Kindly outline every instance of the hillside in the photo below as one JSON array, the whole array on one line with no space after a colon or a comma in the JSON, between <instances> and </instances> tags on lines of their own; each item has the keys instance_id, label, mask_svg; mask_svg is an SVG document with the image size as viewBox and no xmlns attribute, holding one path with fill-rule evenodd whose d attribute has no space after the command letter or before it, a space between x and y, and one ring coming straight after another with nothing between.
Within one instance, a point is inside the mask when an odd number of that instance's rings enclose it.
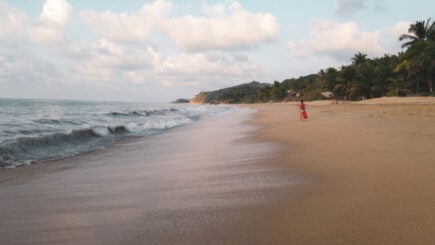
<instances>
[{"instance_id":1,"label":"hillside","mask_svg":"<svg viewBox=\"0 0 435 245\"><path fill-rule=\"evenodd\" d=\"M253 81L254 82L239 85L214 91L205 92L201 92L194 97L190 102L197 103L207 103L214 104L225 103L229 104L240 103L250 103L261 102L258 100L260 92L270 86L270 84Z\"/></svg>"}]
</instances>

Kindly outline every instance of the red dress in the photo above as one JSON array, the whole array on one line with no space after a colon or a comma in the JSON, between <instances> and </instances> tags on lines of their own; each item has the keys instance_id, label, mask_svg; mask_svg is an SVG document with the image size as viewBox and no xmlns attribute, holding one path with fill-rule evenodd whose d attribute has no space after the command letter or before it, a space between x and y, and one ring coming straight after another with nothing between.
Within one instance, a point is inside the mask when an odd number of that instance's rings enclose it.
<instances>
[{"instance_id":1,"label":"red dress","mask_svg":"<svg viewBox=\"0 0 435 245\"><path fill-rule=\"evenodd\" d=\"M302 103L299 105L300 111L300 115L301 119L308 119L308 118L307 114L305 110L305 106L304 103Z\"/></svg>"}]
</instances>

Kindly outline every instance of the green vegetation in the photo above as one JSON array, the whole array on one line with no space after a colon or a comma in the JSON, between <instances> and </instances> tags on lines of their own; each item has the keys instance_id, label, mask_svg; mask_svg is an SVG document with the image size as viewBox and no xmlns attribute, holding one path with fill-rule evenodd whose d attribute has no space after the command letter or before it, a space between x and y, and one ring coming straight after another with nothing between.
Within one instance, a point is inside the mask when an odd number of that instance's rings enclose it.
<instances>
[{"instance_id":1,"label":"green vegetation","mask_svg":"<svg viewBox=\"0 0 435 245\"><path fill-rule=\"evenodd\" d=\"M337 68L329 68L320 70L317 74L313 74L296 78L287 79L281 82L276 81L272 84L253 82L211 92L201 92L192 101L206 103L250 103L273 102L304 99L305 100L315 100L324 99L331 95L336 99L353 101L388 96L406 96L411 95L434 96L433 83L435 76L435 23L429 19L425 21L418 21L409 27L408 34L404 34L399 37L399 41L406 41L401 47L407 50L395 55L388 55L378 58L368 59L367 55L359 52L351 58L351 64Z\"/></svg>"},{"instance_id":2,"label":"green vegetation","mask_svg":"<svg viewBox=\"0 0 435 245\"><path fill-rule=\"evenodd\" d=\"M258 92L268 90L268 84L261 83L254 81L253 82L219 90L210 92L201 92L191 101L197 103L209 103L213 104L218 103L247 103L264 102L260 100L261 96Z\"/></svg>"}]
</instances>

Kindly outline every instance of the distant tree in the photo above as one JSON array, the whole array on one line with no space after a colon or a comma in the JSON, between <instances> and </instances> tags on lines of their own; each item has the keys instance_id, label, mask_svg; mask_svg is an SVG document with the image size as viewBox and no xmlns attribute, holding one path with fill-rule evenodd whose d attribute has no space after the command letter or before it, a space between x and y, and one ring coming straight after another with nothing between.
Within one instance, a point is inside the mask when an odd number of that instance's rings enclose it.
<instances>
[{"instance_id":1,"label":"distant tree","mask_svg":"<svg viewBox=\"0 0 435 245\"><path fill-rule=\"evenodd\" d=\"M372 59L372 63L374 67L373 74L374 75L371 86L371 91L372 97L379 97L383 96L387 94L389 90L389 84L392 80L390 79L395 79L398 74L393 72L394 68L398 65L399 60L397 55L384 55L383 57Z\"/></svg>"},{"instance_id":2,"label":"distant tree","mask_svg":"<svg viewBox=\"0 0 435 245\"><path fill-rule=\"evenodd\" d=\"M427 21L416 21L416 23L411 24L408 30L408 34L403 34L399 37L399 41L408 40L410 40L402 44L402 48L407 48L411 46L417 42L417 41L424 40L434 40L435 36L435 22L431 22L431 21L430 17Z\"/></svg>"},{"instance_id":3,"label":"distant tree","mask_svg":"<svg viewBox=\"0 0 435 245\"><path fill-rule=\"evenodd\" d=\"M435 78L435 41L421 41L423 40L417 42L401 55L401 61L396 67L394 71L399 72L404 71L407 75L407 79L414 81L416 88L416 92L418 95L421 91L422 86L423 87L422 91L425 92L425 91L433 94L433 81ZM426 87L420 83L426 83Z\"/></svg>"},{"instance_id":4,"label":"distant tree","mask_svg":"<svg viewBox=\"0 0 435 245\"><path fill-rule=\"evenodd\" d=\"M318 83L320 87L320 91L323 92L327 82L326 79L326 74L324 69L321 69L318 73L317 79L317 83Z\"/></svg>"},{"instance_id":5,"label":"distant tree","mask_svg":"<svg viewBox=\"0 0 435 245\"><path fill-rule=\"evenodd\" d=\"M336 68L332 68L332 67L326 70L324 74L324 79L325 79L328 91L333 91L334 88L336 83L337 83L338 72Z\"/></svg>"},{"instance_id":6,"label":"distant tree","mask_svg":"<svg viewBox=\"0 0 435 245\"><path fill-rule=\"evenodd\" d=\"M367 55L365 54L360 53L362 52L358 52L351 60L354 65L358 66L364 64L367 60Z\"/></svg>"},{"instance_id":7,"label":"distant tree","mask_svg":"<svg viewBox=\"0 0 435 245\"><path fill-rule=\"evenodd\" d=\"M275 81L272 87L271 92L272 99L275 101L282 101L287 95L287 91L284 85L283 87L278 81Z\"/></svg>"},{"instance_id":8,"label":"distant tree","mask_svg":"<svg viewBox=\"0 0 435 245\"><path fill-rule=\"evenodd\" d=\"M408 85L405 81L404 77L403 76L399 76L396 78L389 78L389 91L387 94L387 96L405 96L411 93L411 91L412 90L408 89Z\"/></svg>"},{"instance_id":9,"label":"distant tree","mask_svg":"<svg viewBox=\"0 0 435 245\"><path fill-rule=\"evenodd\" d=\"M270 101L271 95L271 87L269 86L265 86L265 87L261 89L257 92L257 96L256 96L258 101L261 102L265 102Z\"/></svg>"}]
</instances>

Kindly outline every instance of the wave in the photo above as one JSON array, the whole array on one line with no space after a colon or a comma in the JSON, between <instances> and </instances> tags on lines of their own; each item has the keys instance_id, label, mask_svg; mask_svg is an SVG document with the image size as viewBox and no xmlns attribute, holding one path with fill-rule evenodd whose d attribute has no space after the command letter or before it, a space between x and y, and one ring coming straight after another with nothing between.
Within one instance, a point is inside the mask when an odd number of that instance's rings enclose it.
<instances>
[{"instance_id":1,"label":"wave","mask_svg":"<svg viewBox=\"0 0 435 245\"><path fill-rule=\"evenodd\" d=\"M66 133L54 133L31 137L29 136L17 138L0 144L0 168L9 168L21 165L42 161L62 159L94 151L114 141L125 139L131 137L142 137L147 135L160 133L167 129L191 123L192 119L184 117L185 118L176 118L169 120L149 120L140 124L134 123L128 123L127 125L105 126L95 126L76 130Z\"/></svg>"},{"instance_id":2,"label":"wave","mask_svg":"<svg viewBox=\"0 0 435 245\"><path fill-rule=\"evenodd\" d=\"M42 124L53 125L60 125L64 124L75 125L79 125L79 123L73 121L61 119L36 119L38 120L33 120L34 123Z\"/></svg>"},{"instance_id":3,"label":"wave","mask_svg":"<svg viewBox=\"0 0 435 245\"><path fill-rule=\"evenodd\" d=\"M126 126L122 125L118 126L112 127L107 127L109 132L113 134L119 134L128 133L129 131Z\"/></svg>"},{"instance_id":4,"label":"wave","mask_svg":"<svg viewBox=\"0 0 435 245\"><path fill-rule=\"evenodd\" d=\"M127 138L146 137L150 135L163 133L168 129L191 123L198 120L203 116L216 114L227 111L227 107L208 107L204 106L192 107L169 107L163 108L159 106L147 109L137 108L121 109L112 106L112 111L108 113L105 106L101 108L97 106L89 108L73 108L67 114L59 112L59 118L43 118L38 114L26 120L22 119L20 124L14 124L12 119L0 125L0 168L12 168L19 165L50 160L57 160L82 154L97 150L115 141L122 140ZM99 114L98 111L106 111Z\"/></svg>"},{"instance_id":5,"label":"wave","mask_svg":"<svg viewBox=\"0 0 435 245\"><path fill-rule=\"evenodd\" d=\"M163 109L143 110L137 110L124 112L120 112L116 111L105 114L107 115L115 117L123 117L142 116L162 115L166 115L171 112L177 112L178 110L174 108L169 108L171 109Z\"/></svg>"},{"instance_id":6,"label":"wave","mask_svg":"<svg viewBox=\"0 0 435 245\"><path fill-rule=\"evenodd\" d=\"M53 160L90 152L100 147L109 141L114 140L114 137L129 133L128 127L121 125L119 126L97 127L73 130L69 133L54 133L46 135L33 137L22 137L0 146L0 167L10 167L36 161L47 160Z\"/></svg>"}]
</instances>

